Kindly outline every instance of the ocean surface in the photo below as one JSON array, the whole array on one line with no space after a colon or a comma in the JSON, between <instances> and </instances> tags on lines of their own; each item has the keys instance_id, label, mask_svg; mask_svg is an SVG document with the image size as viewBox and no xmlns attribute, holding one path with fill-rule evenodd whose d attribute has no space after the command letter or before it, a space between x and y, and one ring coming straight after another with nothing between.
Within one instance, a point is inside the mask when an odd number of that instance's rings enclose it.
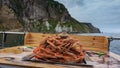
<instances>
[{"instance_id":1,"label":"ocean surface","mask_svg":"<svg viewBox=\"0 0 120 68\"><path fill-rule=\"evenodd\" d=\"M110 51L120 55L120 40L114 40L110 42ZM116 37L120 38L120 33L94 33L84 34L85 33L79 35L86 35L99 36L105 36L112 37Z\"/></svg>"}]
</instances>

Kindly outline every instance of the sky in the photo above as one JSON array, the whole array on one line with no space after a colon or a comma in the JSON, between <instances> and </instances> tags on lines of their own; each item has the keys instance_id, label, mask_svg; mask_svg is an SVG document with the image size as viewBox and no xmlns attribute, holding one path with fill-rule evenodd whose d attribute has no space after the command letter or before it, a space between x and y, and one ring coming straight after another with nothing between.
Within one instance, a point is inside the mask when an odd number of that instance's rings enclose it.
<instances>
[{"instance_id":1,"label":"sky","mask_svg":"<svg viewBox=\"0 0 120 68\"><path fill-rule=\"evenodd\" d=\"M112 33L120 33L120 0L56 0L54 1L59 1L61 3L65 5L65 6L68 10L72 17L81 22L85 22L92 23L95 27L99 28L101 32Z\"/></svg>"}]
</instances>

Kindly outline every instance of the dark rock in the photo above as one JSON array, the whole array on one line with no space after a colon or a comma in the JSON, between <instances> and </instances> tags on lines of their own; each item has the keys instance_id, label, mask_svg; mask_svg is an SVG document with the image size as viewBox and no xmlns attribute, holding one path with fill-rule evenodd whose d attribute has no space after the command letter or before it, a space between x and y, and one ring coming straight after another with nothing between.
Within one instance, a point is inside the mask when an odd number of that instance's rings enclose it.
<instances>
[{"instance_id":1,"label":"dark rock","mask_svg":"<svg viewBox=\"0 0 120 68\"><path fill-rule=\"evenodd\" d=\"M2 6L2 0L0 0L0 10Z\"/></svg>"}]
</instances>

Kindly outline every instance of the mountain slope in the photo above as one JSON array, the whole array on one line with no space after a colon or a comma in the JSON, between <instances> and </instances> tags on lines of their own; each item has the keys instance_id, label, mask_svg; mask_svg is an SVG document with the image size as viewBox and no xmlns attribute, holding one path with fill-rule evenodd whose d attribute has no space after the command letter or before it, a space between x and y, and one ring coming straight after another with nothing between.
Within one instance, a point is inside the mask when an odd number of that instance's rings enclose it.
<instances>
[{"instance_id":1,"label":"mountain slope","mask_svg":"<svg viewBox=\"0 0 120 68\"><path fill-rule=\"evenodd\" d=\"M24 30L25 28L25 31L42 32L46 32L51 33L64 31L71 32L81 32L81 33L85 32L89 33L90 32L100 32L98 28L96 28L92 25L89 23L83 23L79 22L70 16L69 12L67 10L63 4L56 2L58 1L50 0L0 0L0 1L3 5L1 6L0 7L4 7L2 6L4 5L9 7L8 8L12 10L14 15L16 16L16 18L19 22L19 26L23 28Z\"/></svg>"}]
</instances>

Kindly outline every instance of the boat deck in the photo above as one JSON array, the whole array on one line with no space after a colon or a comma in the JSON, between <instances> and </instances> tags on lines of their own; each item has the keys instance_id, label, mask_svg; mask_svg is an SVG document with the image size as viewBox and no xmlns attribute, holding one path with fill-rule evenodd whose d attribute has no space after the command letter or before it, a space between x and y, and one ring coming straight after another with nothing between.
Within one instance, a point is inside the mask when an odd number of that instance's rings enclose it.
<instances>
[{"instance_id":1,"label":"boat deck","mask_svg":"<svg viewBox=\"0 0 120 68\"><path fill-rule=\"evenodd\" d=\"M0 67L9 68L17 68L15 67L20 68L120 68L120 62L119 58L120 58L119 56L113 53L110 53L110 56L105 56L104 58L102 57L97 57L99 56L93 53L95 52L88 52L86 60L90 60L86 62L88 63L87 64L83 64L75 66L76 65L69 65L57 64L47 63L43 63L39 62L41 63L28 61L23 61L22 58L32 53L32 50L30 49L24 49L23 46L18 46L16 47L7 48L3 49L0 49Z\"/></svg>"}]
</instances>

